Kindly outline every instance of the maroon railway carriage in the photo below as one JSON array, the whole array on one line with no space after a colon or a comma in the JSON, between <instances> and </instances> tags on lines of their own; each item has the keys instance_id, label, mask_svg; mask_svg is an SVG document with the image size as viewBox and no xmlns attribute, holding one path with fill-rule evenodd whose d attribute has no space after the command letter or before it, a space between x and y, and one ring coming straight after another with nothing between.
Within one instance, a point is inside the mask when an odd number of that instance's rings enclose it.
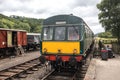
<instances>
[{"instance_id":1,"label":"maroon railway carriage","mask_svg":"<svg viewBox=\"0 0 120 80\"><path fill-rule=\"evenodd\" d=\"M0 56L13 55L18 55L23 52L24 52L23 50L23 46L24 48L27 44L27 38L26 31L25 30L21 30L9 29L0 28Z\"/></svg>"}]
</instances>

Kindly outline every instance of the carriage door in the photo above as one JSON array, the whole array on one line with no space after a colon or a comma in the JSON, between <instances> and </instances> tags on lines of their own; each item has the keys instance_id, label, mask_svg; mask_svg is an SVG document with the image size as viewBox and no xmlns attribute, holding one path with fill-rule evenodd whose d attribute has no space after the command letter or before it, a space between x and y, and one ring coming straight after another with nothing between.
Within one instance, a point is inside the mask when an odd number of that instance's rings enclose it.
<instances>
[{"instance_id":1,"label":"carriage door","mask_svg":"<svg viewBox=\"0 0 120 80\"><path fill-rule=\"evenodd\" d=\"M12 43L12 31L7 31L7 47L12 47L13 46Z\"/></svg>"},{"instance_id":2,"label":"carriage door","mask_svg":"<svg viewBox=\"0 0 120 80\"><path fill-rule=\"evenodd\" d=\"M17 32L13 32L12 35L12 44L15 46L17 46Z\"/></svg>"}]
</instances>

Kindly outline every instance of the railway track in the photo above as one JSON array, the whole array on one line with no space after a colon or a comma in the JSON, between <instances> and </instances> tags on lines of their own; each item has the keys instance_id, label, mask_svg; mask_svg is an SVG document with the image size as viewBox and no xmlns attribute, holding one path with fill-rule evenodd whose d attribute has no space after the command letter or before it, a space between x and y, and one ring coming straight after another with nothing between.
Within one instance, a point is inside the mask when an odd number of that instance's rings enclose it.
<instances>
[{"instance_id":1,"label":"railway track","mask_svg":"<svg viewBox=\"0 0 120 80\"><path fill-rule=\"evenodd\" d=\"M40 80L83 80L87 71L88 67L88 64L84 64L86 65L82 65L80 69L81 70L74 70L70 69L69 71L63 70L59 72L60 71L53 70L50 72Z\"/></svg>"},{"instance_id":2,"label":"railway track","mask_svg":"<svg viewBox=\"0 0 120 80\"><path fill-rule=\"evenodd\" d=\"M21 64L14 66L4 70L0 71L0 80L14 80L14 78L26 78L27 76L27 74L31 74L32 76L32 72L33 74L35 70L36 71L41 68L46 66L44 65L41 66L41 63L39 62L39 58L37 58L32 60L31 60ZM65 71L63 70L60 72L53 70L51 72L51 70L46 73L44 68L43 70L45 73L45 74L43 73L41 77L40 76L39 80L82 80L84 77L88 67L88 64L84 65L82 65L79 71L72 70L68 71ZM37 73L40 74L42 73Z\"/></svg>"},{"instance_id":3,"label":"railway track","mask_svg":"<svg viewBox=\"0 0 120 80\"><path fill-rule=\"evenodd\" d=\"M46 75L46 76L41 79L42 80L74 80L74 78L75 72L68 72L70 71L66 72L62 71L64 72L58 72L54 70L51 71L51 72Z\"/></svg>"},{"instance_id":4,"label":"railway track","mask_svg":"<svg viewBox=\"0 0 120 80\"><path fill-rule=\"evenodd\" d=\"M0 80L11 80L15 77L24 78L22 77L27 77L27 73L28 74L34 73L33 72L38 70L38 67L41 67L41 63L39 62L39 58L38 58L31 60L21 64L14 66L4 70L0 71Z\"/></svg>"}]
</instances>

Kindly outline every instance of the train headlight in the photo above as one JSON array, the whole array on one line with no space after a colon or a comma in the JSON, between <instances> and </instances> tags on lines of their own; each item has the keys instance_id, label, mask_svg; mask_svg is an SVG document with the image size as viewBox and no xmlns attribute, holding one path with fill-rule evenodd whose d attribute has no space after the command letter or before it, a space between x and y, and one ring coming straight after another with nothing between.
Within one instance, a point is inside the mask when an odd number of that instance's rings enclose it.
<instances>
[{"instance_id":1,"label":"train headlight","mask_svg":"<svg viewBox=\"0 0 120 80\"><path fill-rule=\"evenodd\" d=\"M61 53L61 51L62 50L58 49L58 53Z\"/></svg>"},{"instance_id":2,"label":"train headlight","mask_svg":"<svg viewBox=\"0 0 120 80\"><path fill-rule=\"evenodd\" d=\"M73 52L74 54L77 53L77 49L74 49Z\"/></svg>"},{"instance_id":3,"label":"train headlight","mask_svg":"<svg viewBox=\"0 0 120 80\"><path fill-rule=\"evenodd\" d=\"M44 53L48 52L47 51L46 47L45 49L44 47Z\"/></svg>"}]
</instances>

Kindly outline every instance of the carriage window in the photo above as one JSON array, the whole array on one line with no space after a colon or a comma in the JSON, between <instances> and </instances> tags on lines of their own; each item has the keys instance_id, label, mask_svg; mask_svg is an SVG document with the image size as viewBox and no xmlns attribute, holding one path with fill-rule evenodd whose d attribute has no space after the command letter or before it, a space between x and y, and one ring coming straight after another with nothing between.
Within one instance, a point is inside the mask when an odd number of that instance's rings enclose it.
<instances>
[{"instance_id":1,"label":"carriage window","mask_svg":"<svg viewBox=\"0 0 120 80\"><path fill-rule=\"evenodd\" d=\"M79 40L79 27L68 27L68 40Z\"/></svg>"},{"instance_id":2,"label":"carriage window","mask_svg":"<svg viewBox=\"0 0 120 80\"><path fill-rule=\"evenodd\" d=\"M43 40L52 40L53 36L53 28L49 27L48 28L44 28L44 31Z\"/></svg>"},{"instance_id":3,"label":"carriage window","mask_svg":"<svg viewBox=\"0 0 120 80\"><path fill-rule=\"evenodd\" d=\"M55 30L55 40L65 40L65 27L56 27Z\"/></svg>"}]
</instances>

